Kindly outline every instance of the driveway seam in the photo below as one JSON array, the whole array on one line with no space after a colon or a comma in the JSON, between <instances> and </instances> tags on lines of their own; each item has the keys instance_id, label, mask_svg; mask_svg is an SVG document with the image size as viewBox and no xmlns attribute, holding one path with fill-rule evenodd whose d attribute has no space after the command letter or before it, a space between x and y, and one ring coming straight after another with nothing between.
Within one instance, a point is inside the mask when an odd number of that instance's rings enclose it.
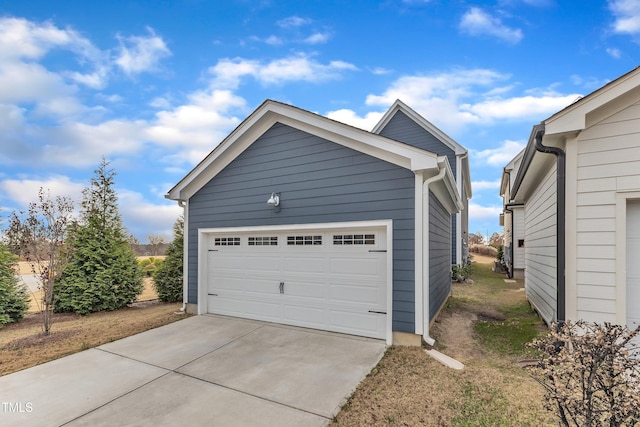
<instances>
[{"instance_id":1,"label":"driveway seam","mask_svg":"<svg viewBox=\"0 0 640 427\"><path fill-rule=\"evenodd\" d=\"M165 373L157 377L126 392L86 412L70 420L60 424L60 427L67 425L88 415L118 400L160 379L170 374L173 372L164 368L160 368L166 371ZM134 360L133 358L129 360ZM139 363L144 363L143 361ZM147 364L153 366L155 365Z\"/></svg>"},{"instance_id":2,"label":"driveway seam","mask_svg":"<svg viewBox=\"0 0 640 427\"><path fill-rule=\"evenodd\" d=\"M173 371L177 374L203 382L210 384L233 391L265 401L272 403L298 411L306 413L326 419L331 421L331 417L328 417L325 415L317 413L280 402L261 396L257 395L241 390L218 383L187 374L182 372Z\"/></svg>"},{"instance_id":3,"label":"driveway seam","mask_svg":"<svg viewBox=\"0 0 640 427\"><path fill-rule=\"evenodd\" d=\"M139 363L158 368L166 371L164 374L133 389L116 397L113 399L61 425L62 426L66 425L107 405L127 395L172 373L206 383L252 397L281 406L298 411L317 416L330 421L331 417L287 404L225 385L187 374L178 370L209 354L213 353L239 339L243 338L251 333L269 325L260 325L257 328L233 340L228 343L213 350L197 358L174 369L170 369L156 365L96 347L95 349L120 357Z\"/></svg>"}]
</instances>

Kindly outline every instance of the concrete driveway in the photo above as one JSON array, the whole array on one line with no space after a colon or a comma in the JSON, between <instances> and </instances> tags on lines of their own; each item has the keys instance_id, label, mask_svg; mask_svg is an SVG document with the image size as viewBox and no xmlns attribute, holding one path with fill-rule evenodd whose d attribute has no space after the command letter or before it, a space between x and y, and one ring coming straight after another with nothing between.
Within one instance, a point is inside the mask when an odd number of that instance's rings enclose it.
<instances>
[{"instance_id":1,"label":"concrete driveway","mask_svg":"<svg viewBox=\"0 0 640 427\"><path fill-rule=\"evenodd\" d=\"M203 425L236 426L322 426L327 424L359 383L380 360L386 348L383 341L219 316L196 316L0 378L0 424L4 426L94 426Z\"/></svg>"}]
</instances>

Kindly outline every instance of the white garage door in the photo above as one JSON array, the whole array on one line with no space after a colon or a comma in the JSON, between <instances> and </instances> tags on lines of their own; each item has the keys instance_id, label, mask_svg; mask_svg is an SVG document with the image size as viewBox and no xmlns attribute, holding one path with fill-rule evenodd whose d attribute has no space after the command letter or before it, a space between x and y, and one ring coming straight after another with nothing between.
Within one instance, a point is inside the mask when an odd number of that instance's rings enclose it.
<instances>
[{"instance_id":1,"label":"white garage door","mask_svg":"<svg viewBox=\"0 0 640 427\"><path fill-rule=\"evenodd\" d=\"M627 257L626 261L627 269L627 323L630 329L632 329L640 325L640 201L629 201L627 204Z\"/></svg>"},{"instance_id":2,"label":"white garage door","mask_svg":"<svg viewBox=\"0 0 640 427\"><path fill-rule=\"evenodd\" d=\"M234 233L218 232L208 235L207 270L208 312L384 339L386 334L387 288L386 228L350 229L333 229L238 232Z\"/></svg>"}]
</instances>

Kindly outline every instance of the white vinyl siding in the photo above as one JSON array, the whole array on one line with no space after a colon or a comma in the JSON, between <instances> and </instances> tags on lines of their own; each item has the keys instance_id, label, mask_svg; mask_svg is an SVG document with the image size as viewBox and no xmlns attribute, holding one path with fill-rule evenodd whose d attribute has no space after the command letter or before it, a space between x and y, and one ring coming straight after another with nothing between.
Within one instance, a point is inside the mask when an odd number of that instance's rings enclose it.
<instances>
[{"instance_id":1,"label":"white vinyl siding","mask_svg":"<svg viewBox=\"0 0 640 427\"><path fill-rule=\"evenodd\" d=\"M640 103L636 103L581 132L577 140L577 176L576 239L577 317L590 321L616 321L616 192L640 191ZM637 260L627 258L627 265L637 263Z\"/></svg>"},{"instance_id":2,"label":"white vinyl siding","mask_svg":"<svg viewBox=\"0 0 640 427\"><path fill-rule=\"evenodd\" d=\"M553 166L547 173L527 202L524 215L525 229L525 281L527 297L547 323L556 320L557 298L557 237L557 205L556 166L554 161Z\"/></svg>"}]
</instances>

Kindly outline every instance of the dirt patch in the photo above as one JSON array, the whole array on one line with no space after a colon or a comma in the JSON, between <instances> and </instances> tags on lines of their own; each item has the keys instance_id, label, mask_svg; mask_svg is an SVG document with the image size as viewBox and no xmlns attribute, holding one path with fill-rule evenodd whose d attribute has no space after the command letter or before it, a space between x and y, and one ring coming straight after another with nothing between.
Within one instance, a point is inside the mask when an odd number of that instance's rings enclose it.
<instances>
[{"instance_id":1,"label":"dirt patch","mask_svg":"<svg viewBox=\"0 0 640 427\"><path fill-rule=\"evenodd\" d=\"M438 320L434 325L432 331L432 336L435 337L439 348L448 355L464 363L472 358L479 357L485 354L477 344L474 338L473 327L474 323L478 318L476 314L466 311L456 310L458 311L446 312L441 313Z\"/></svg>"},{"instance_id":2,"label":"dirt patch","mask_svg":"<svg viewBox=\"0 0 640 427\"><path fill-rule=\"evenodd\" d=\"M66 340L75 335L77 335L82 332L79 330L64 330L66 331L52 332L48 336L41 332L40 333L13 340L1 348L4 350L20 350L43 345L51 345Z\"/></svg>"}]
</instances>

